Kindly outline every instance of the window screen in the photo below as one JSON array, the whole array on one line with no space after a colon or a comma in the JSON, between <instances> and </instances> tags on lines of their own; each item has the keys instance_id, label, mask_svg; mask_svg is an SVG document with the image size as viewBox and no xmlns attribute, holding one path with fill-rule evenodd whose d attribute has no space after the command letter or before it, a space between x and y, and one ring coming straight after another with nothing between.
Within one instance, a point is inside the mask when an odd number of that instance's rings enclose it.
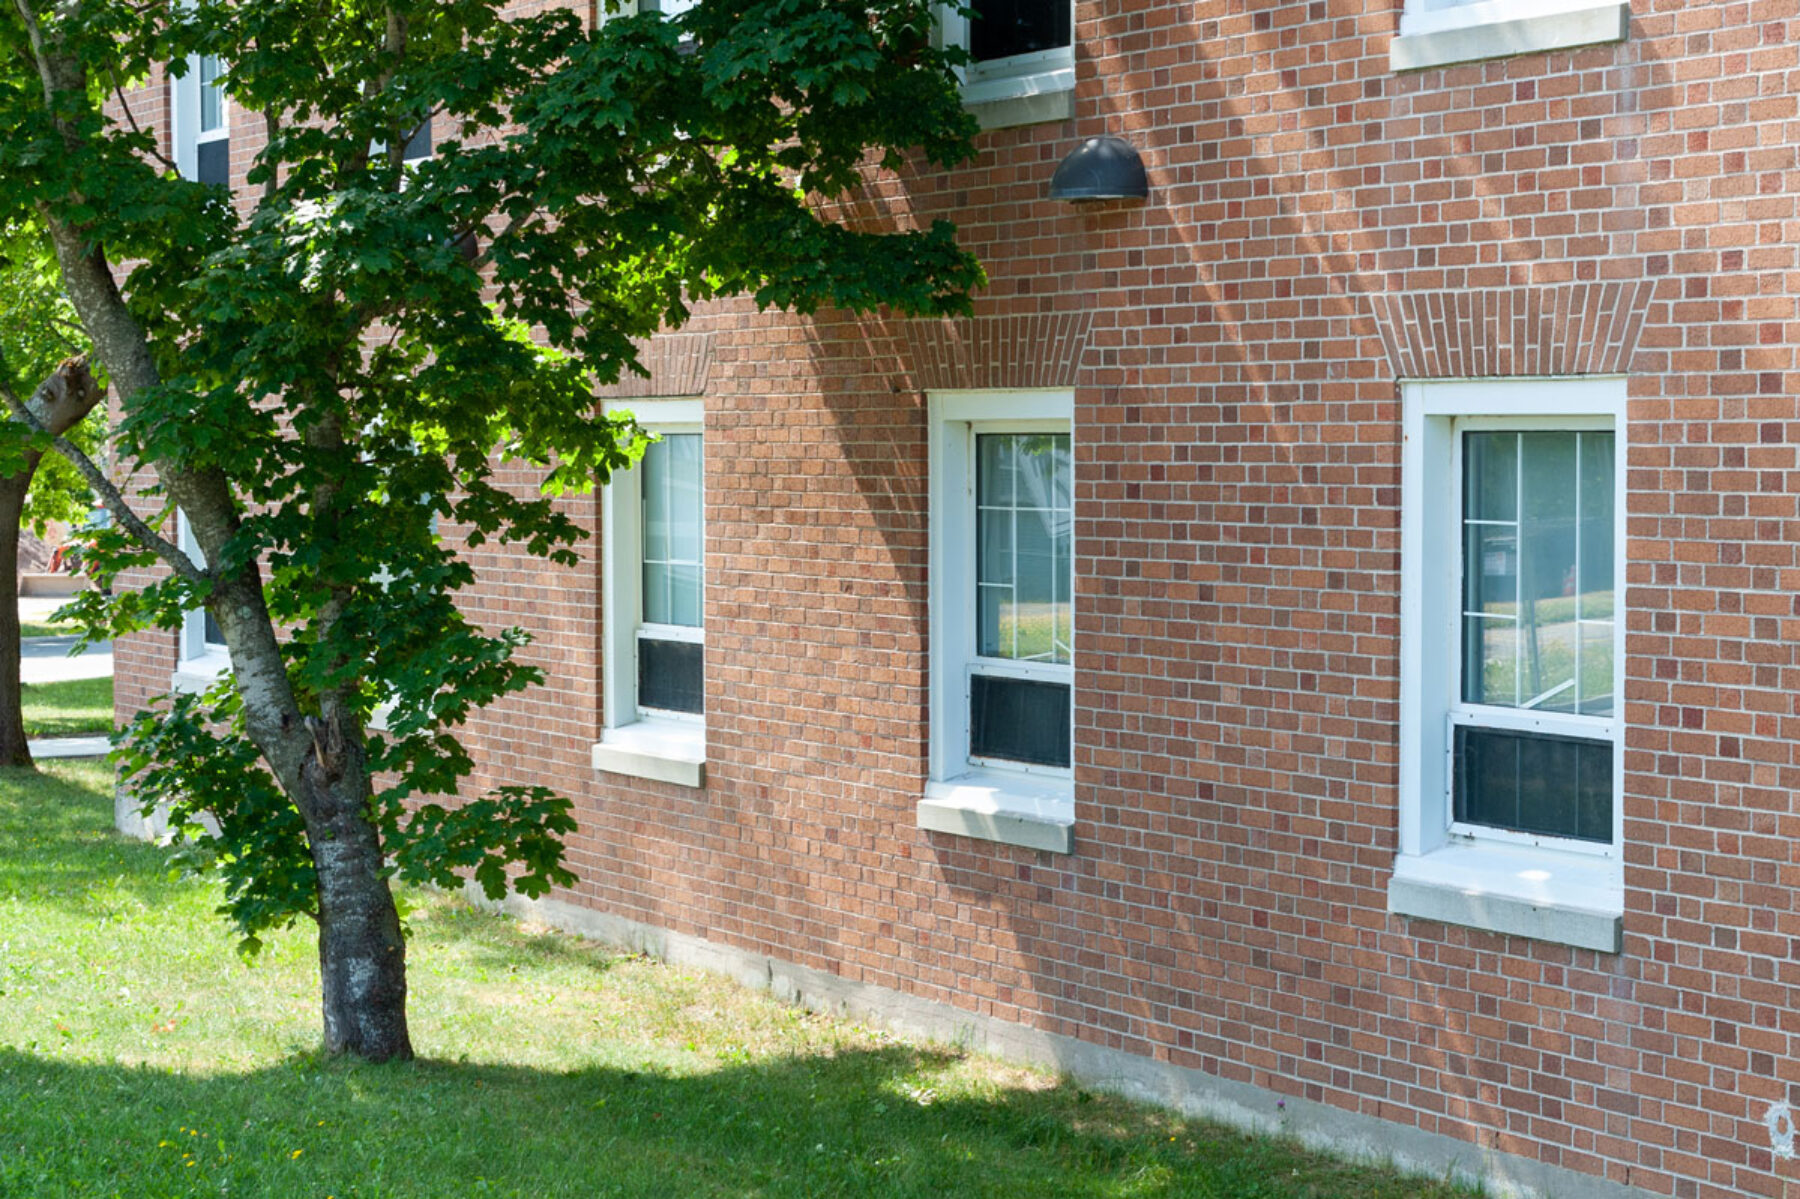
<instances>
[{"instance_id":1,"label":"window screen","mask_svg":"<svg viewBox=\"0 0 1800 1199\"><path fill-rule=\"evenodd\" d=\"M1065 768L1071 766L1070 686L976 674L971 676L970 756Z\"/></svg>"},{"instance_id":2,"label":"window screen","mask_svg":"<svg viewBox=\"0 0 1800 1199\"><path fill-rule=\"evenodd\" d=\"M638 657L638 702L641 707L690 714L702 714L704 706L704 646L698 642L667 640L640 635L637 643Z\"/></svg>"},{"instance_id":3,"label":"window screen","mask_svg":"<svg viewBox=\"0 0 1800 1199\"><path fill-rule=\"evenodd\" d=\"M1612 743L1458 725L1455 738L1456 820L1520 832L1608 843L1613 837Z\"/></svg>"}]
</instances>

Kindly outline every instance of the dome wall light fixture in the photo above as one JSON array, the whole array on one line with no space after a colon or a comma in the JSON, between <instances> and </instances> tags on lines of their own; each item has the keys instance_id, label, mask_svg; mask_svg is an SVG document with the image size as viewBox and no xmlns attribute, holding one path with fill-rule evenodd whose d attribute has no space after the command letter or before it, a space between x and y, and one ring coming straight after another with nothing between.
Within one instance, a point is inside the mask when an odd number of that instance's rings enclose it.
<instances>
[{"instance_id":1,"label":"dome wall light fixture","mask_svg":"<svg viewBox=\"0 0 1800 1199\"><path fill-rule=\"evenodd\" d=\"M1065 201L1086 201L1132 199L1146 199L1149 191L1146 173L1140 156L1130 143L1119 137L1107 135L1089 138L1060 162L1051 180L1049 193L1050 199Z\"/></svg>"}]
</instances>

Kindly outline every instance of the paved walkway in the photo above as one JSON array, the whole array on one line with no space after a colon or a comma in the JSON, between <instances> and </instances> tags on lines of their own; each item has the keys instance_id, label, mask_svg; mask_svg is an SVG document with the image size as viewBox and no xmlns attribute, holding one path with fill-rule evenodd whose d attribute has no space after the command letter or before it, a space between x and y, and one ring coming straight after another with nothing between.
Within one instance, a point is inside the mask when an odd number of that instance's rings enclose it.
<instances>
[{"instance_id":1,"label":"paved walkway","mask_svg":"<svg viewBox=\"0 0 1800 1199\"><path fill-rule=\"evenodd\" d=\"M33 739L28 742L34 760L60 758L100 757L109 752L111 747L107 735Z\"/></svg>"},{"instance_id":2,"label":"paved walkway","mask_svg":"<svg viewBox=\"0 0 1800 1199\"><path fill-rule=\"evenodd\" d=\"M21 639L21 680L28 685L73 680L111 677L113 670L113 659L111 642L103 642L88 647L86 651L75 657L68 656L78 640L75 636L53 636Z\"/></svg>"},{"instance_id":3,"label":"paved walkway","mask_svg":"<svg viewBox=\"0 0 1800 1199\"><path fill-rule=\"evenodd\" d=\"M114 672L111 642L95 644L78 656L70 657L69 652L78 639L72 635L21 639L21 681L28 684L108 677ZM111 747L104 734L88 736L31 739L29 743L34 759L93 757L104 755ZM65 597L19 597L20 619L30 621L46 621L59 608L70 601Z\"/></svg>"}]
</instances>

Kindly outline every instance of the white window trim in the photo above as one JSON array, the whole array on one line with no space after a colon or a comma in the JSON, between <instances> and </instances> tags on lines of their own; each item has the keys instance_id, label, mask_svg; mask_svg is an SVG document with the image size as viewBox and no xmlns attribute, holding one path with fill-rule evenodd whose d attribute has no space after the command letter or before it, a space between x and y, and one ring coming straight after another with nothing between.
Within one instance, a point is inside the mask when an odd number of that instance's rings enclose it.
<instances>
[{"instance_id":1,"label":"white window trim","mask_svg":"<svg viewBox=\"0 0 1800 1199\"><path fill-rule=\"evenodd\" d=\"M170 77L170 124L174 158L179 173L184 179L195 180L198 173L198 148L200 144L229 139L232 113L231 98L221 90L221 123L219 129L200 131L200 55L192 55L188 57L186 73L178 78Z\"/></svg>"},{"instance_id":2,"label":"white window trim","mask_svg":"<svg viewBox=\"0 0 1800 1199\"><path fill-rule=\"evenodd\" d=\"M1075 87L1075 38L1078 33L1071 14L1071 41L1070 46L978 63L972 61L959 69L964 103L976 116L984 129L1070 119L1073 115L1073 95ZM944 46L969 47L969 19L951 6L939 7L939 35Z\"/></svg>"},{"instance_id":3,"label":"white window trim","mask_svg":"<svg viewBox=\"0 0 1800 1199\"><path fill-rule=\"evenodd\" d=\"M185 613L178 635L177 666L171 677L171 691L197 693L204 692L232 669L228 650L205 643L205 612L203 608L194 608ZM191 531L187 517L178 511L178 547L204 570L206 559Z\"/></svg>"},{"instance_id":4,"label":"white window trim","mask_svg":"<svg viewBox=\"0 0 1800 1199\"><path fill-rule=\"evenodd\" d=\"M1389 912L1609 952L1621 949L1623 905L1623 718L1626 473L1626 380L1621 377L1403 382L1403 434L1401 582L1400 847L1389 891ZM1472 418L1494 418L1517 426L1609 428L1615 431L1614 690L1617 710L1611 719L1573 718L1595 733L1606 731L1613 741L1613 836L1610 846L1460 827L1453 822L1448 770L1450 713L1457 707L1460 631L1451 610L1460 612L1461 578L1458 428Z\"/></svg>"},{"instance_id":5,"label":"white window trim","mask_svg":"<svg viewBox=\"0 0 1800 1199\"><path fill-rule=\"evenodd\" d=\"M1629 32L1630 5L1612 0L1491 0L1447 6L1429 6L1422 0L1408 0L1399 22L1399 34L1390 45L1390 68L1399 71L1625 40Z\"/></svg>"},{"instance_id":6,"label":"white window trim","mask_svg":"<svg viewBox=\"0 0 1800 1199\"><path fill-rule=\"evenodd\" d=\"M1073 390L1036 391L936 391L928 395L930 494L929 527L930 724L928 780L916 811L919 827L1062 853L1072 852L1074 817L1072 770L970 762L967 679L975 654L974 469L972 436L976 430L1073 432ZM1010 664L1024 670L1031 664Z\"/></svg>"},{"instance_id":7,"label":"white window trim","mask_svg":"<svg viewBox=\"0 0 1800 1199\"><path fill-rule=\"evenodd\" d=\"M641 627L641 491L636 470L615 477L602 492L602 612L603 634L602 692L603 729L601 741L592 747L594 769L697 788L705 782L705 717L639 710L636 697L637 640ZM656 433L703 433L704 405L702 400L665 399L621 401L607 405L610 413L631 412L645 429ZM652 625L678 639L704 641L704 629Z\"/></svg>"}]
</instances>

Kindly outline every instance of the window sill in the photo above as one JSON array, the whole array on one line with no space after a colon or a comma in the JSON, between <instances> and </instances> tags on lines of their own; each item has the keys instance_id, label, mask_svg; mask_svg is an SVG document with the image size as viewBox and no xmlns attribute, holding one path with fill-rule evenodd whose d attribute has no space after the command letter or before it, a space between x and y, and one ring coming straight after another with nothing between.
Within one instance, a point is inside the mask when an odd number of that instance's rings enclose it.
<instances>
[{"instance_id":1,"label":"window sill","mask_svg":"<svg viewBox=\"0 0 1800 1199\"><path fill-rule=\"evenodd\" d=\"M1074 71L1072 67L966 83L962 93L965 108L975 116L982 130L987 130L1067 120L1074 116Z\"/></svg>"},{"instance_id":2,"label":"window sill","mask_svg":"<svg viewBox=\"0 0 1800 1199\"><path fill-rule=\"evenodd\" d=\"M646 718L628 725L605 729L601 742L592 746L592 764L596 770L693 788L703 787L705 783L705 729L703 723L653 718Z\"/></svg>"},{"instance_id":3,"label":"window sill","mask_svg":"<svg viewBox=\"0 0 1800 1199\"><path fill-rule=\"evenodd\" d=\"M1614 954L1622 950L1623 889L1616 861L1538 848L1457 843L1424 855L1398 855L1388 894L1388 910L1392 913Z\"/></svg>"},{"instance_id":4,"label":"window sill","mask_svg":"<svg viewBox=\"0 0 1800 1199\"><path fill-rule=\"evenodd\" d=\"M962 835L1028 848L1064 854L1073 853L1074 804L1072 782L1065 779L977 769L951 780L929 782L916 810L920 829Z\"/></svg>"},{"instance_id":5,"label":"window sill","mask_svg":"<svg viewBox=\"0 0 1800 1199\"><path fill-rule=\"evenodd\" d=\"M1630 3L1588 4L1563 11L1429 30L1411 31L1403 18L1401 34L1390 43L1390 68L1395 71L1416 70L1444 65L1626 40L1629 32Z\"/></svg>"},{"instance_id":6,"label":"window sill","mask_svg":"<svg viewBox=\"0 0 1800 1199\"><path fill-rule=\"evenodd\" d=\"M171 677L170 688L172 692L195 694L203 693L209 689L222 677L232 672L228 653L218 652L196 658L181 660Z\"/></svg>"}]
</instances>

